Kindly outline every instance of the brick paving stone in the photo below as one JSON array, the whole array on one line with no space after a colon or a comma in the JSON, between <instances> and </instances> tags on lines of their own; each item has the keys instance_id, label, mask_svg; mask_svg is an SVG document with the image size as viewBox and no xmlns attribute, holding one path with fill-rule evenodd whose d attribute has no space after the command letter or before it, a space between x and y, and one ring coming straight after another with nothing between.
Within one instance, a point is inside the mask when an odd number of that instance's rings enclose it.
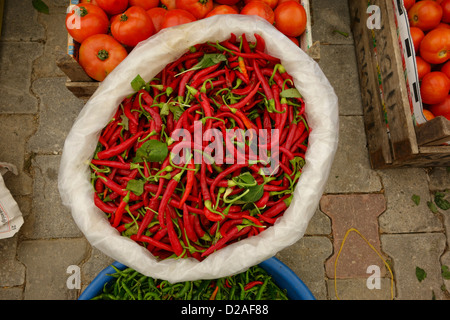
<instances>
[{"instance_id":1,"label":"brick paving stone","mask_svg":"<svg viewBox=\"0 0 450 320\"><path fill-rule=\"evenodd\" d=\"M68 266L80 266L82 262L86 257L90 247L84 238L76 239L64 239L42 240L23 241L18 248L18 259L26 265L26 285L24 295L24 300L76 300L79 294L79 289L69 289L67 285L68 278L72 275L67 272Z\"/></svg>"},{"instance_id":2,"label":"brick paving stone","mask_svg":"<svg viewBox=\"0 0 450 320\"><path fill-rule=\"evenodd\" d=\"M41 41L45 39L45 31L43 27L37 23L38 13L32 6L30 1L26 0L17 0L13 1L5 1L4 10L2 30L2 41Z\"/></svg>"},{"instance_id":3,"label":"brick paving stone","mask_svg":"<svg viewBox=\"0 0 450 320\"><path fill-rule=\"evenodd\" d=\"M295 272L310 290L311 292L317 300L327 300L327 291L325 281L324 261L332 254L332 245L329 239L323 236L305 236L291 246L280 251L276 256L279 259Z\"/></svg>"},{"instance_id":4,"label":"brick paving stone","mask_svg":"<svg viewBox=\"0 0 450 320\"><path fill-rule=\"evenodd\" d=\"M436 168L431 168L430 172L428 173L429 179L429 187L431 191L443 191L449 189L450 189L450 172L449 168L443 167L434 167Z\"/></svg>"},{"instance_id":5,"label":"brick paving stone","mask_svg":"<svg viewBox=\"0 0 450 320\"><path fill-rule=\"evenodd\" d=\"M30 90L32 69L32 61L40 55L42 51L42 44L33 42L2 42L0 44L0 73L2 76L0 79L0 96L2 96L2 100L0 103L0 114L5 113L33 113L37 112L38 102Z\"/></svg>"},{"instance_id":6,"label":"brick paving stone","mask_svg":"<svg viewBox=\"0 0 450 320\"><path fill-rule=\"evenodd\" d=\"M0 268L0 287L8 287L23 286L25 279L25 268L23 264L16 260L16 252L18 241L18 232L13 237L5 239L0 239L0 255L1 259Z\"/></svg>"},{"instance_id":7,"label":"brick paving stone","mask_svg":"<svg viewBox=\"0 0 450 320\"><path fill-rule=\"evenodd\" d=\"M26 143L34 131L34 119L32 115L0 115L0 136L2 137L0 140L0 148L1 152L0 157L0 162L7 162L16 166L18 170L18 176L8 172L4 176L5 184L13 196L26 195L32 195L32 178L27 171L29 170L25 161L24 155L26 155Z\"/></svg>"},{"instance_id":8,"label":"brick paving stone","mask_svg":"<svg viewBox=\"0 0 450 320\"><path fill-rule=\"evenodd\" d=\"M94 247L91 247L91 252L87 260L81 267L82 276L81 279L82 288L80 289L82 293L86 288L99 273L101 271L115 261Z\"/></svg>"},{"instance_id":9,"label":"brick paving stone","mask_svg":"<svg viewBox=\"0 0 450 320\"><path fill-rule=\"evenodd\" d=\"M350 18L348 5L347 1L314 0L312 6L312 22L313 20L312 32L313 40L322 42L320 44L338 44L342 45L349 44L354 44L353 40L352 31L350 27ZM350 35L347 37L335 32L335 30L345 32ZM326 55L324 53L321 58Z\"/></svg>"},{"instance_id":10,"label":"brick paving stone","mask_svg":"<svg viewBox=\"0 0 450 320\"><path fill-rule=\"evenodd\" d=\"M319 64L333 88L338 88L340 89L335 91L339 101L339 114L347 116L356 115L362 116L363 112L361 96L360 91L359 80L355 55L355 49L353 45L320 45L321 56ZM345 82L345 86L341 85Z\"/></svg>"},{"instance_id":11,"label":"brick paving stone","mask_svg":"<svg viewBox=\"0 0 450 320\"><path fill-rule=\"evenodd\" d=\"M57 56L60 52L67 52L67 32L65 26L66 9L63 7L54 7L50 9L50 15L40 15L38 21L45 27L46 33L46 40L43 53L39 58L37 58L34 64L34 69L35 77L40 78L59 76L65 76L65 74L60 70L56 64Z\"/></svg>"},{"instance_id":12,"label":"brick paving stone","mask_svg":"<svg viewBox=\"0 0 450 320\"><path fill-rule=\"evenodd\" d=\"M443 280L446 292L447 292L446 296L449 297L450 297L450 273L449 275L450 269L450 251L447 251L446 253L442 255L441 260L441 266L443 271L446 270L446 274L445 278L443 275Z\"/></svg>"},{"instance_id":13,"label":"brick paving stone","mask_svg":"<svg viewBox=\"0 0 450 320\"><path fill-rule=\"evenodd\" d=\"M434 299L441 300L448 299L443 288L443 280L441 272L441 267L440 258L445 249L446 243L446 236L442 233L418 233L414 234L385 234L381 235L381 242L383 251L391 257L396 283L396 299L401 300L430 300ZM416 267L423 269L426 273L426 277L421 283L416 275Z\"/></svg>"},{"instance_id":14,"label":"brick paving stone","mask_svg":"<svg viewBox=\"0 0 450 320\"><path fill-rule=\"evenodd\" d=\"M380 179L376 172L370 168L363 118L358 116L347 117L341 116L340 121L339 143L335 157L327 183L325 190L326 194L341 193L369 193L381 191L382 187Z\"/></svg>"},{"instance_id":15,"label":"brick paving stone","mask_svg":"<svg viewBox=\"0 0 450 320\"><path fill-rule=\"evenodd\" d=\"M14 287L12 288L0 288L0 300L6 300L10 301L15 300L23 300L23 288L19 287Z\"/></svg>"},{"instance_id":16,"label":"brick paving stone","mask_svg":"<svg viewBox=\"0 0 450 320\"><path fill-rule=\"evenodd\" d=\"M336 279L336 286L334 280L335 279L327 280L327 284L329 300L392 300L393 295L391 289L391 284L392 280L389 278L379 278L379 288L371 286L372 289L369 289L366 279ZM336 294L336 287L337 285L337 297Z\"/></svg>"},{"instance_id":17,"label":"brick paving stone","mask_svg":"<svg viewBox=\"0 0 450 320\"><path fill-rule=\"evenodd\" d=\"M28 146L29 150L36 153L56 154L61 152L67 135L84 104L81 100L75 97L65 86L65 78L60 77L58 78L41 78L33 82L33 89L41 100L39 114L39 122L37 131L34 136L30 139Z\"/></svg>"},{"instance_id":18,"label":"brick paving stone","mask_svg":"<svg viewBox=\"0 0 450 320\"><path fill-rule=\"evenodd\" d=\"M321 210L327 214L332 219L332 226L334 246L334 253L332 257L326 261L326 270L328 278L359 278L357 277L367 278L367 270L369 266L375 265L379 267L383 275L385 271L384 263L360 235L355 232L350 232L344 244L342 244L347 231L353 228L360 232L377 251L381 254L377 219L380 214L385 210L386 206L384 197L380 194L358 194L356 195L327 195L322 197L320 204ZM335 262L337 258L338 260L335 275ZM342 246L342 250L338 258L338 254Z\"/></svg>"},{"instance_id":19,"label":"brick paving stone","mask_svg":"<svg viewBox=\"0 0 450 320\"><path fill-rule=\"evenodd\" d=\"M82 233L76 225L69 210L62 204L57 186L58 172L60 156L56 155L37 155L33 162L33 167L35 172L34 193L32 207L32 213L22 227L22 233L25 238L31 239L50 238L73 237L81 237Z\"/></svg>"},{"instance_id":20,"label":"brick paving stone","mask_svg":"<svg viewBox=\"0 0 450 320\"><path fill-rule=\"evenodd\" d=\"M315 213L312 217L305 232L305 235L327 235L331 234L331 221L329 217L318 209L317 209Z\"/></svg>"},{"instance_id":21,"label":"brick paving stone","mask_svg":"<svg viewBox=\"0 0 450 320\"><path fill-rule=\"evenodd\" d=\"M393 170L379 171L384 186L387 205L386 212L379 217L380 231L383 233L401 233L422 232L443 231L442 223L438 215L432 213L427 206L427 201L431 200L426 171L422 168L400 168ZM420 197L420 202L417 206L412 199L413 194Z\"/></svg>"}]
</instances>

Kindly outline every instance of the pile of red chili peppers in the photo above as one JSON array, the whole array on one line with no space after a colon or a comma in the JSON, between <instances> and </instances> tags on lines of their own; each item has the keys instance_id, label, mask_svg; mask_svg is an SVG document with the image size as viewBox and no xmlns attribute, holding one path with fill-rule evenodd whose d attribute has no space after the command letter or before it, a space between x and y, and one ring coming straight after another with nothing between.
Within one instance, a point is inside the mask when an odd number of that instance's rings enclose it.
<instances>
[{"instance_id":1,"label":"pile of red chili peppers","mask_svg":"<svg viewBox=\"0 0 450 320\"><path fill-rule=\"evenodd\" d=\"M294 189L302 171L310 129L304 116L305 104L292 79L281 64L279 59L265 53L265 40L256 33L254 42L247 41L245 33L238 37L232 33L230 38L221 42L197 44L175 61L169 64L154 78L147 83L138 75L131 84L136 92L123 99L114 116L101 133L96 151L90 163L95 204L107 215L112 227L148 249L153 255L162 259L173 257L193 257L200 261L215 251L241 239L257 235L275 223L290 205ZM264 174L262 169L270 167L268 162L252 156L250 145L243 132L263 133L258 142L258 147L266 147L269 157L278 156L277 169ZM212 130L221 133L225 141L218 144L227 158L223 161L214 161L220 152L216 147L211 153L211 142L217 142L217 136L207 135ZM194 136L201 129L202 141L176 139L174 133L181 130ZM188 146L193 153L183 155L184 161L175 162L174 149ZM199 153L201 161L194 160Z\"/></svg>"}]
</instances>

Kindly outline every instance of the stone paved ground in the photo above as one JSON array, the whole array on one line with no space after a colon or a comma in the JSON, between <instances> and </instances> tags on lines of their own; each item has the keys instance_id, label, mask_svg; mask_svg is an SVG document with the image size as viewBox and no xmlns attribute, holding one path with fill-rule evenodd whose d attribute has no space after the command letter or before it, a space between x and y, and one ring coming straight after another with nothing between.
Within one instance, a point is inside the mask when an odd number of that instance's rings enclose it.
<instances>
[{"instance_id":1,"label":"stone paved ground","mask_svg":"<svg viewBox=\"0 0 450 320\"><path fill-rule=\"evenodd\" d=\"M450 281L441 275L442 266L450 266L450 212L431 213L426 204L435 192L450 188L450 172L445 168L412 168L389 170L372 170L369 164L354 49L346 1L312 0L313 20L313 39L321 41L321 59L319 64L335 89L340 102L340 143L324 196L302 239L277 254L307 285L318 300L392 299L449 300ZM67 209L62 205L57 188L57 181L60 157L65 138L83 104L65 88L65 77L55 64L55 53L66 48L66 33L63 27L67 0L47 0L51 15L39 14L33 9L29 0L7 1L0 46L0 161L14 163L19 169L18 176L8 173L4 176L6 184L19 204L25 220L20 232L10 239L0 240L0 299L20 300L43 299L76 299L80 293L102 269L111 263L111 259L91 246L78 229ZM71 265L80 266L82 289L71 289L67 281L70 275L66 270ZM416 275L417 266L425 271L428 276L420 283ZM419 205L414 204L411 198L413 194L421 196ZM332 32L334 30L349 32L348 38Z\"/></svg>"}]
</instances>

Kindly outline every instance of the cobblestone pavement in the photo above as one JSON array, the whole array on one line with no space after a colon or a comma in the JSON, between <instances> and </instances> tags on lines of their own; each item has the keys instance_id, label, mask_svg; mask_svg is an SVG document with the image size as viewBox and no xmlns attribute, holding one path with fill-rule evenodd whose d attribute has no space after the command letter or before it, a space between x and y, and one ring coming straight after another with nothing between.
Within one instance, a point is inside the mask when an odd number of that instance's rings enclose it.
<instances>
[{"instance_id":1,"label":"cobblestone pavement","mask_svg":"<svg viewBox=\"0 0 450 320\"><path fill-rule=\"evenodd\" d=\"M369 164L354 46L346 1L312 0L313 26L313 39L321 41L321 58L319 64L335 89L340 103L340 142L325 193L304 237L294 244L278 253L277 257L289 266L306 284L318 300L352 299L449 300L450 282L441 274L442 267L450 265L450 211L431 212L426 203L431 200L434 192L450 189L450 172L445 168L410 168L387 170L372 170ZM34 10L29 0L7 0L5 5L0 45L0 161L12 163L20 169L18 175L7 173L4 177L7 186L20 206L25 222L19 232L12 238L0 240L0 299L18 300L49 299L74 300L99 272L113 261L90 245L73 221L70 212L62 205L57 188L59 163L65 138L84 103L65 88L66 77L55 64L57 51L66 51L67 34L63 24L68 0L46 0L51 10L48 16ZM74 265L81 267L81 289L69 288L67 267ZM422 268L427 275L423 281L418 281L415 268ZM412 195L419 195L421 200L417 206L411 199ZM345 37L332 30L348 32L351 36Z\"/></svg>"}]
</instances>

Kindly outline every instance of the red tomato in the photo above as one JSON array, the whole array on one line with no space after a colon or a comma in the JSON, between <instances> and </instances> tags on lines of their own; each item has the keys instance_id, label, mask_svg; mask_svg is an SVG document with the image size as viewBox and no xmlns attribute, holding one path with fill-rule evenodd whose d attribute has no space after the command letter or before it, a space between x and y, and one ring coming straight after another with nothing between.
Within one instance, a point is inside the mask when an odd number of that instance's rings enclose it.
<instances>
[{"instance_id":1,"label":"red tomato","mask_svg":"<svg viewBox=\"0 0 450 320\"><path fill-rule=\"evenodd\" d=\"M419 52L420 44L423 39L425 35L423 31L419 28L415 27L410 27L410 32L414 47L416 53L418 53Z\"/></svg>"},{"instance_id":2,"label":"red tomato","mask_svg":"<svg viewBox=\"0 0 450 320\"><path fill-rule=\"evenodd\" d=\"M289 37L290 40L294 42L297 46L301 46L300 45L298 38L294 37Z\"/></svg>"},{"instance_id":3,"label":"red tomato","mask_svg":"<svg viewBox=\"0 0 450 320\"><path fill-rule=\"evenodd\" d=\"M219 5L209 12L206 16L206 18L209 17L216 15L229 14L238 14L238 11L237 11L233 8L227 5Z\"/></svg>"},{"instance_id":4,"label":"red tomato","mask_svg":"<svg viewBox=\"0 0 450 320\"><path fill-rule=\"evenodd\" d=\"M424 76L430 72L431 72L431 64L430 64L424 60L419 56L416 56L416 61L417 69L419 80L422 80Z\"/></svg>"},{"instance_id":5,"label":"red tomato","mask_svg":"<svg viewBox=\"0 0 450 320\"><path fill-rule=\"evenodd\" d=\"M434 117L435 119L435 117L432 112L426 109L423 109L422 112L424 116L426 119L427 120L429 121L433 119Z\"/></svg>"},{"instance_id":6,"label":"red tomato","mask_svg":"<svg viewBox=\"0 0 450 320\"><path fill-rule=\"evenodd\" d=\"M443 0L440 4L443 10L443 15L441 21L441 22L445 23L449 23L450 21L450 0Z\"/></svg>"},{"instance_id":7,"label":"red tomato","mask_svg":"<svg viewBox=\"0 0 450 320\"><path fill-rule=\"evenodd\" d=\"M450 61L448 61L441 67L440 71L447 75L447 76L450 80Z\"/></svg>"},{"instance_id":8,"label":"red tomato","mask_svg":"<svg viewBox=\"0 0 450 320\"><path fill-rule=\"evenodd\" d=\"M279 3L279 0L258 0L256 1L261 1L266 3L267 4L273 9L275 9ZM247 4L252 1L255 1L253 0L244 0L244 3Z\"/></svg>"},{"instance_id":9,"label":"red tomato","mask_svg":"<svg viewBox=\"0 0 450 320\"><path fill-rule=\"evenodd\" d=\"M165 9L161 7L157 7L147 10L147 13L150 17L152 21L155 28L155 32L159 32L161 30L161 26L162 22L163 21L165 16L168 11Z\"/></svg>"},{"instance_id":10,"label":"red tomato","mask_svg":"<svg viewBox=\"0 0 450 320\"><path fill-rule=\"evenodd\" d=\"M166 10L171 10L176 9L176 0L161 0L161 4L165 6L168 9Z\"/></svg>"},{"instance_id":11,"label":"red tomato","mask_svg":"<svg viewBox=\"0 0 450 320\"><path fill-rule=\"evenodd\" d=\"M450 120L450 95L448 95L444 100L443 102L429 106L429 110L433 113L434 116L443 116Z\"/></svg>"},{"instance_id":12,"label":"red tomato","mask_svg":"<svg viewBox=\"0 0 450 320\"><path fill-rule=\"evenodd\" d=\"M415 4L416 0L405 0L403 1L404 3L405 8L407 11Z\"/></svg>"},{"instance_id":13,"label":"red tomato","mask_svg":"<svg viewBox=\"0 0 450 320\"><path fill-rule=\"evenodd\" d=\"M441 6L437 2L430 0L423 0L415 3L408 12L409 21L411 26L418 27L424 31L428 31L436 27L440 22L443 14L443 10Z\"/></svg>"},{"instance_id":14,"label":"red tomato","mask_svg":"<svg viewBox=\"0 0 450 320\"><path fill-rule=\"evenodd\" d=\"M123 13L114 18L111 24L111 33L120 43L132 47L136 46L137 44L151 36L155 33L155 28L151 19L145 9L135 6L129 8Z\"/></svg>"},{"instance_id":15,"label":"red tomato","mask_svg":"<svg viewBox=\"0 0 450 320\"><path fill-rule=\"evenodd\" d=\"M107 13L111 15L113 15L118 14L123 12L127 9L128 5L128 0L96 0L98 5L99 6Z\"/></svg>"},{"instance_id":16,"label":"red tomato","mask_svg":"<svg viewBox=\"0 0 450 320\"><path fill-rule=\"evenodd\" d=\"M450 29L437 28L433 30L426 34L422 41L420 45L420 54L423 59L432 64L438 64L446 62L450 56L448 52L450 49Z\"/></svg>"},{"instance_id":17,"label":"red tomato","mask_svg":"<svg viewBox=\"0 0 450 320\"><path fill-rule=\"evenodd\" d=\"M182 9L187 11L191 13L197 19L201 19L205 17L213 8L213 1L211 0L176 0L176 6L178 9Z\"/></svg>"},{"instance_id":18,"label":"red tomato","mask_svg":"<svg viewBox=\"0 0 450 320\"><path fill-rule=\"evenodd\" d=\"M179 9L171 9L173 10L168 10L161 24L161 29L192 22L197 20L196 19L194 15L193 15L189 12L185 10Z\"/></svg>"},{"instance_id":19,"label":"red tomato","mask_svg":"<svg viewBox=\"0 0 450 320\"><path fill-rule=\"evenodd\" d=\"M95 5L87 3L75 5L67 15L65 21L67 32L72 36L74 40L80 43L88 37L95 34L105 34L108 32L109 24L109 20L105 12L99 7Z\"/></svg>"},{"instance_id":20,"label":"red tomato","mask_svg":"<svg viewBox=\"0 0 450 320\"><path fill-rule=\"evenodd\" d=\"M79 62L80 64L89 76L98 81L103 81L108 74L127 56L127 51L120 43L111 36L106 34L98 34L89 37L82 42L79 51Z\"/></svg>"},{"instance_id":21,"label":"red tomato","mask_svg":"<svg viewBox=\"0 0 450 320\"><path fill-rule=\"evenodd\" d=\"M96 0L81 0L80 3L89 3L94 5L98 5Z\"/></svg>"},{"instance_id":22,"label":"red tomato","mask_svg":"<svg viewBox=\"0 0 450 320\"><path fill-rule=\"evenodd\" d=\"M240 0L216 0L215 2L219 4L225 5L229 5L229 6L237 4Z\"/></svg>"},{"instance_id":23,"label":"red tomato","mask_svg":"<svg viewBox=\"0 0 450 320\"><path fill-rule=\"evenodd\" d=\"M434 71L425 75L421 82L420 89L422 100L425 104L435 104L440 103L445 100L445 99L449 93L450 87L450 81L446 75L442 72L438 71Z\"/></svg>"},{"instance_id":24,"label":"red tomato","mask_svg":"<svg viewBox=\"0 0 450 320\"><path fill-rule=\"evenodd\" d=\"M283 3L276 8L274 12L275 18L275 25L278 30L284 34L289 37L297 37L304 33L306 28L307 20L307 15L304 7L300 4L294 1L288 1Z\"/></svg>"},{"instance_id":25,"label":"red tomato","mask_svg":"<svg viewBox=\"0 0 450 320\"><path fill-rule=\"evenodd\" d=\"M159 0L128 0L129 2L129 6L139 6L145 9L146 10L156 7L159 5Z\"/></svg>"},{"instance_id":26,"label":"red tomato","mask_svg":"<svg viewBox=\"0 0 450 320\"><path fill-rule=\"evenodd\" d=\"M294 1L298 3L300 3L300 0L278 0L278 5L277 3L278 6L283 3L289 1Z\"/></svg>"},{"instance_id":27,"label":"red tomato","mask_svg":"<svg viewBox=\"0 0 450 320\"><path fill-rule=\"evenodd\" d=\"M444 23L442 22L437 25L439 26L436 26L436 30L438 28L450 29L450 25L448 23Z\"/></svg>"},{"instance_id":28,"label":"red tomato","mask_svg":"<svg viewBox=\"0 0 450 320\"><path fill-rule=\"evenodd\" d=\"M261 17L266 20L271 24L273 24L275 19L274 11L272 9L269 5L264 2L255 0L250 2L243 7L240 13L240 14L249 15L256 15Z\"/></svg>"}]
</instances>

